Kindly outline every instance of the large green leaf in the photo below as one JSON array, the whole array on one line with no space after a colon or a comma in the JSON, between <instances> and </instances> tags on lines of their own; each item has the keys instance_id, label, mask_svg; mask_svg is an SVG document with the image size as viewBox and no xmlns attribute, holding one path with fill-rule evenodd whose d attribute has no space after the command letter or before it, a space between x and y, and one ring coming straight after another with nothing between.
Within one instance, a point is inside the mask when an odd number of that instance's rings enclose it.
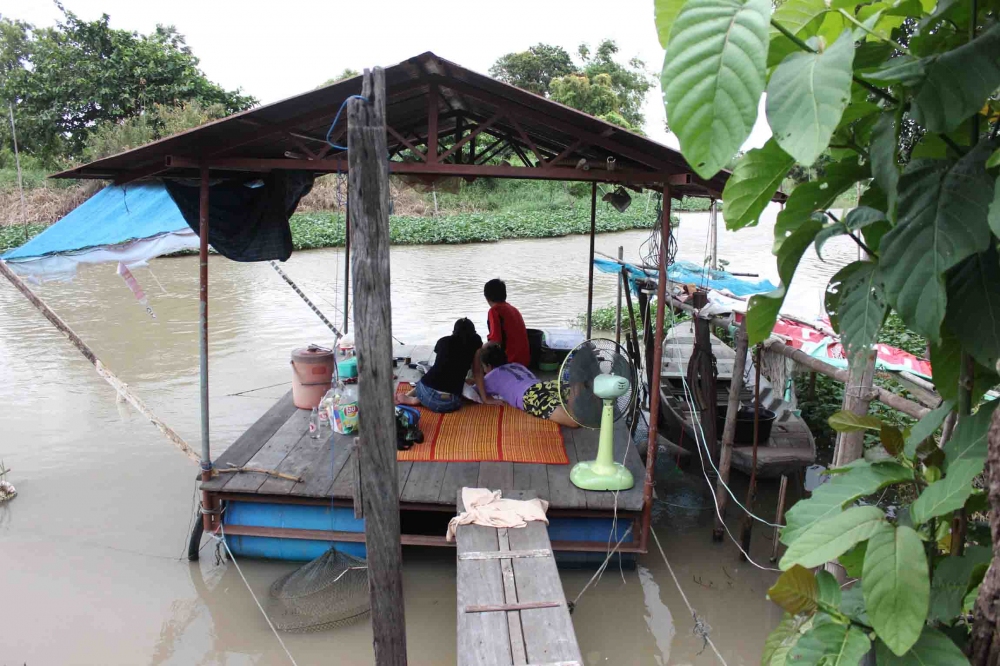
<instances>
[{"instance_id":1,"label":"large green leaf","mask_svg":"<svg viewBox=\"0 0 1000 666\"><path fill-rule=\"evenodd\" d=\"M853 359L867 352L875 342L879 331L888 312L888 304L878 264L871 261L858 261L847 265L835 274L827 286L825 302L827 312L836 331L840 333L848 359Z\"/></svg>"},{"instance_id":2,"label":"large green leaf","mask_svg":"<svg viewBox=\"0 0 1000 666\"><path fill-rule=\"evenodd\" d=\"M781 574L776 582L767 592L768 598L787 612L796 615L802 613L811 613L817 609L818 590L816 578L812 571L800 566L795 566Z\"/></svg>"},{"instance_id":3,"label":"large green leaf","mask_svg":"<svg viewBox=\"0 0 1000 666\"><path fill-rule=\"evenodd\" d=\"M814 525L830 517L841 513L847 504L865 496L870 495L891 484L913 481L913 470L893 461L886 461L873 464L863 460L857 460L842 468L827 481L814 490L811 497L795 503L786 513L786 525L781 532L781 541L787 545L794 543L802 533Z\"/></svg>"},{"instance_id":4,"label":"large green leaf","mask_svg":"<svg viewBox=\"0 0 1000 666\"><path fill-rule=\"evenodd\" d=\"M790 32L803 40L818 33L826 15L830 10L824 0L787 0L779 4L773 15L773 19ZM798 51L798 46L774 27L770 27L770 43L767 62L769 68L776 66L787 56Z\"/></svg>"},{"instance_id":5,"label":"large green leaf","mask_svg":"<svg viewBox=\"0 0 1000 666\"><path fill-rule=\"evenodd\" d=\"M890 302L909 327L933 341L939 340L947 299L944 283L944 274L967 257L985 250L990 243L990 232L986 219L992 184L983 166L988 155L988 144L982 143L956 162L941 160L912 160L899 180L898 223L883 239L879 262Z\"/></svg>"},{"instance_id":6,"label":"large green leaf","mask_svg":"<svg viewBox=\"0 0 1000 666\"><path fill-rule=\"evenodd\" d=\"M666 49L668 44L671 28L676 18L685 2L685 0L654 0L654 18L660 43L662 48Z\"/></svg>"},{"instance_id":7,"label":"large green leaf","mask_svg":"<svg viewBox=\"0 0 1000 666\"><path fill-rule=\"evenodd\" d=\"M779 145L801 165L812 165L826 148L850 100L854 51L854 42L849 31L845 33L826 49L817 53L800 52L789 54L773 72L767 87L766 110L768 122Z\"/></svg>"},{"instance_id":8,"label":"large green leaf","mask_svg":"<svg viewBox=\"0 0 1000 666\"><path fill-rule=\"evenodd\" d=\"M862 586L858 583L842 592L842 597L840 607L840 611L849 618L855 622L862 624L866 626L870 626L870 619L867 614L864 601ZM854 577L849 572L848 576ZM860 578L860 573L856 576Z\"/></svg>"},{"instance_id":9,"label":"large green leaf","mask_svg":"<svg viewBox=\"0 0 1000 666\"><path fill-rule=\"evenodd\" d=\"M840 410L832 414L828 419L828 423L836 432L855 432L867 430L880 431L882 424L881 420L874 416L870 415L859 415L847 410Z\"/></svg>"},{"instance_id":10,"label":"large green leaf","mask_svg":"<svg viewBox=\"0 0 1000 666\"><path fill-rule=\"evenodd\" d=\"M799 637L799 631L805 621L805 616L794 616L786 613L778 625L767 637L761 659L762 666L785 666L789 652Z\"/></svg>"},{"instance_id":11,"label":"large green leaf","mask_svg":"<svg viewBox=\"0 0 1000 666\"><path fill-rule=\"evenodd\" d=\"M897 655L903 655L919 638L928 614L930 591L930 581L927 560L920 537L912 528L904 526L895 527L883 522L883 527L875 532L869 539L863 568L862 583L868 616L880 639Z\"/></svg>"},{"instance_id":12,"label":"large green leaf","mask_svg":"<svg viewBox=\"0 0 1000 666\"><path fill-rule=\"evenodd\" d=\"M979 111L988 97L1000 86L1000 25L995 25L970 42L937 57L928 65L926 77L913 101L913 115L917 123L934 133L948 132L956 128L964 120Z\"/></svg>"},{"instance_id":13,"label":"large green leaf","mask_svg":"<svg viewBox=\"0 0 1000 666\"><path fill-rule=\"evenodd\" d=\"M814 627L801 636L789 654L789 663L800 664L804 666L856 666L869 650L871 643L865 632L859 628L831 622Z\"/></svg>"},{"instance_id":14,"label":"large green leaf","mask_svg":"<svg viewBox=\"0 0 1000 666\"><path fill-rule=\"evenodd\" d=\"M838 558L840 564L850 578L860 578L862 574L862 567L867 546L867 542L861 542Z\"/></svg>"},{"instance_id":15,"label":"large green leaf","mask_svg":"<svg viewBox=\"0 0 1000 666\"><path fill-rule=\"evenodd\" d=\"M872 163L872 174L880 189L885 192L888 200L888 217L894 220L899 176L899 169L897 163L897 155L898 137L894 113L890 111L882 114L875 124L872 132L870 148L870 155Z\"/></svg>"},{"instance_id":16,"label":"large green leaf","mask_svg":"<svg viewBox=\"0 0 1000 666\"><path fill-rule=\"evenodd\" d=\"M860 165L856 157L827 165L825 175L822 179L801 184L794 189L776 220L774 249L775 253L793 232L812 218L813 213L824 211L832 205L838 196L859 181L870 177L869 162Z\"/></svg>"},{"instance_id":17,"label":"large green leaf","mask_svg":"<svg viewBox=\"0 0 1000 666\"><path fill-rule=\"evenodd\" d=\"M877 531L886 525L885 516L882 510L873 506L861 506L850 508L843 512L813 525L800 534L789 546L779 564L780 568L785 570L797 564L806 567L813 567L821 565L838 557L861 541L868 539Z\"/></svg>"},{"instance_id":18,"label":"large green leaf","mask_svg":"<svg viewBox=\"0 0 1000 666\"><path fill-rule=\"evenodd\" d=\"M781 283L777 289L765 294L754 295L749 301L747 315L747 329L749 345L754 345L766 339L770 334L785 297L786 289L790 283L801 258L822 227L822 223L816 220L810 220L798 228L781 246L776 252Z\"/></svg>"},{"instance_id":19,"label":"large green leaf","mask_svg":"<svg viewBox=\"0 0 1000 666\"><path fill-rule=\"evenodd\" d=\"M947 416L954 408L954 401L946 400L937 408L927 414L911 428L909 435L906 439L904 450L904 457L911 459L916 455L918 446L929 437L933 435L942 424Z\"/></svg>"},{"instance_id":20,"label":"large green leaf","mask_svg":"<svg viewBox=\"0 0 1000 666\"><path fill-rule=\"evenodd\" d=\"M933 378L936 389L945 400L957 401L958 391L958 382L962 359L962 350L958 338L950 331L948 326L943 326L941 341L931 344L930 355L933 372ZM973 374L974 378L971 403L975 404L987 391L1000 382L1000 378L993 368L984 367L973 360L975 365Z\"/></svg>"},{"instance_id":21,"label":"large green leaf","mask_svg":"<svg viewBox=\"0 0 1000 666\"><path fill-rule=\"evenodd\" d=\"M756 225L760 215L776 192L785 176L794 164L794 159L785 153L772 137L763 147L751 150L738 161L723 191L724 208L723 213L727 229L734 230Z\"/></svg>"},{"instance_id":22,"label":"large green leaf","mask_svg":"<svg viewBox=\"0 0 1000 666\"><path fill-rule=\"evenodd\" d=\"M759 100L764 89L770 3L766 0L687 0L674 21L666 51L662 77L662 86L669 126L677 136L685 159L702 178L711 178L726 164L747 138L756 120Z\"/></svg>"},{"instance_id":23,"label":"large green leaf","mask_svg":"<svg viewBox=\"0 0 1000 666\"><path fill-rule=\"evenodd\" d=\"M969 662L960 649L942 632L929 626L925 626L918 640L904 656L896 656L882 640L876 641L876 658L878 666L968 666Z\"/></svg>"},{"instance_id":24,"label":"large green leaf","mask_svg":"<svg viewBox=\"0 0 1000 666\"><path fill-rule=\"evenodd\" d=\"M1000 257L992 245L987 251L970 256L948 273L946 284L948 307L945 319L947 326L959 340L964 350L971 354L979 364L994 369L1000 356Z\"/></svg>"},{"instance_id":25,"label":"large green leaf","mask_svg":"<svg viewBox=\"0 0 1000 666\"><path fill-rule=\"evenodd\" d=\"M945 477L927 486L909 509L914 523L922 524L933 518L962 508L973 490L973 480L983 471L988 445L987 439L991 415L996 406L996 400L982 406L976 414L961 419L951 438L944 447L945 459Z\"/></svg>"},{"instance_id":26,"label":"large green leaf","mask_svg":"<svg viewBox=\"0 0 1000 666\"><path fill-rule=\"evenodd\" d=\"M905 55L899 55L889 60L882 68L861 74L863 78L876 83L885 84L901 83L905 86L912 87L921 83L926 75L926 68L927 64L924 60Z\"/></svg>"},{"instance_id":27,"label":"large green leaf","mask_svg":"<svg viewBox=\"0 0 1000 666\"><path fill-rule=\"evenodd\" d=\"M991 549L983 546L969 546L963 556L951 556L943 558L935 567L931 586L930 609L930 617L932 621L952 624L961 612L964 599L971 586L975 570L984 565L988 565L992 557Z\"/></svg>"}]
</instances>

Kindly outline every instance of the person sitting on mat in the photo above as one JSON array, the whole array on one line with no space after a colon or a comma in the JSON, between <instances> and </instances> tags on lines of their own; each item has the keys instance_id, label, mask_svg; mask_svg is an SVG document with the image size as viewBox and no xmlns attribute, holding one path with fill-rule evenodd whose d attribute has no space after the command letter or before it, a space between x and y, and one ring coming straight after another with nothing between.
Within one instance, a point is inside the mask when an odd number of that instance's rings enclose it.
<instances>
[{"instance_id":1,"label":"person sitting on mat","mask_svg":"<svg viewBox=\"0 0 1000 666\"><path fill-rule=\"evenodd\" d=\"M488 341L498 343L511 363L516 363L526 366L530 365L530 351L527 332L521 313L514 307L507 302L507 292L505 283L499 279L491 279L484 285L484 295L490 307L488 314Z\"/></svg>"},{"instance_id":2,"label":"person sitting on mat","mask_svg":"<svg viewBox=\"0 0 1000 666\"><path fill-rule=\"evenodd\" d=\"M432 367L409 392L401 396L397 394L397 403L415 406L422 405L434 412L443 413L455 411L461 407L464 382L472 363L482 344L481 337L477 334L474 324L467 318L456 320L452 335L441 338L437 342L434 349L436 356Z\"/></svg>"},{"instance_id":3,"label":"person sitting on mat","mask_svg":"<svg viewBox=\"0 0 1000 666\"><path fill-rule=\"evenodd\" d=\"M481 350L480 355L481 363L473 363L474 382L484 404L507 404L538 418L546 419L570 428L577 428L578 424L570 416L561 403L557 383L553 381L541 381L522 364L509 362L503 349L496 342L488 342ZM494 395L499 396L502 400L494 399Z\"/></svg>"}]
</instances>

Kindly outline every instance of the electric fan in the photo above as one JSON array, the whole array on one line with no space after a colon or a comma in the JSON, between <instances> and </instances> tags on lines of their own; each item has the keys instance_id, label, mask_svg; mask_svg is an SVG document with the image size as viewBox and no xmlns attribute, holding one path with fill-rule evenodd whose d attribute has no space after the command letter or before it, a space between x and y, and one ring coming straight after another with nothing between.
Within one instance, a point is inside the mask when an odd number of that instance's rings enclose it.
<instances>
[{"instance_id":1,"label":"electric fan","mask_svg":"<svg viewBox=\"0 0 1000 666\"><path fill-rule=\"evenodd\" d=\"M614 461L613 425L616 420L629 413L636 379L634 367L628 360L625 350L611 339L595 338L581 343L569 353L562 364L558 379L560 399L565 410L580 426L600 430L598 453L595 460L578 462L571 471L570 478L575 486L588 490L623 490L631 488L635 483L631 472L621 464Z\"/></svg>"}]
</instances>

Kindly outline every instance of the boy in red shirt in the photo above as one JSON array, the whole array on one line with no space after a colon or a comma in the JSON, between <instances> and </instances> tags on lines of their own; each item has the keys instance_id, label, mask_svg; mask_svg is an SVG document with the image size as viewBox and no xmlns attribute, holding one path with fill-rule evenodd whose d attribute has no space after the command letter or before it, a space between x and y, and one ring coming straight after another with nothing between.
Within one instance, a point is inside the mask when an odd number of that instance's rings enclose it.
<instances>
[{"instance_id":1,"label":"boy in red shirt","mask_svg":"<svg viewBox=\"0 0 1000 666\"><path fill-rule=\"evenodd\" d=\"M492 279L484 285L484 295L490 307L488 315L488 340L499 344L506 354L509 363L517 363L526 367L530 366L530 353L527 333L523 319L519 311L507 302L506 284L501 279Z\"/></svg>"}]
</instances>

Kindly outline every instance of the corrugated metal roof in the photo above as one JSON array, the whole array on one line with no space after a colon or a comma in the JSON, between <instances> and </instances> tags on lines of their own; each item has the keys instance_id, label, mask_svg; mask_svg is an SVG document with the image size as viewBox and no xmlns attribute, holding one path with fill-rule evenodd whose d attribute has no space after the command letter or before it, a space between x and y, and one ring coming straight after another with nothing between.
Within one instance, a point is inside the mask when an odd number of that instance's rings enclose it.
<instances>
[{"instance_id":1,"label":"corrugated metal roof","mask_svg":"<svg viewBox=\"0 0 1000 666\"><path fill-rule=\"evenodd\" d=\"M559 163L568 167L585 164L596 171L587 180L606 170L610 158L621 182L623 173L643 174L642 183L673 181L673 195L719 196L729 174L723 171L708 182L694 176L680 153L657 142L545 98L472 71L427 52L385 69L387 124L413 144L421 145L426 138L432 91L437 89L438 137L447 137L492 120L492 124L480 136L480 148L499 139L507 141L524 155L533 155L532 145L547 162L561 155ZM344 158L344 153L328 148L325 138L342 101L362 90L359 76L218 120L132 150L59 173L52 177L113 179L118 183L150 177L181 177L193 175L190 168L168 167L168 158L181 158L180 162L243 158L279 160L307 157ZM335 138L346 128L346 112L331 133ZM391 132L388 137L390 150L405 147ZM466 175L497 175L492 173L469 174L468 149L463 158ZM302 168L309 170L310 162L301 158ZM536 171L527 177L549 177ZM567 169L561 169L559 179L566 179Z\"/></svg>"}]
</instances>

